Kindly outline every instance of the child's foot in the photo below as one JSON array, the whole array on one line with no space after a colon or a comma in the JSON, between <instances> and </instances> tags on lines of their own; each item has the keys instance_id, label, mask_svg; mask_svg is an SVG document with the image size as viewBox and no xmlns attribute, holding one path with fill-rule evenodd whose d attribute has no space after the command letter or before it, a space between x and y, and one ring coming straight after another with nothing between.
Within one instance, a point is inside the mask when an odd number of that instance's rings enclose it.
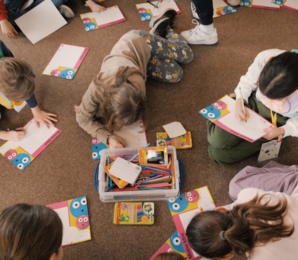
<instances>
[{"instance_id":1,"label":"child's foot","mask_svg":"<svg viewBox=\"0 0 298 260\"><path fill-rule=\"evenodd\" d=\"M193 20L193 23L197 24L197 25L194 29L186 31L183 31L180 35L185 39L188 44L193 45L214 45L218 42L218 38L217 31L216 29L212 27L213 28L210 32L206 32L200 29L199 24L197 20Z\"/></svg>"},{"instance_id":2,"label":"child's foot","mask_svg":"<svg viewBox=\"0 0 298 260\"><path fill-rule=\"evenodd\" d=\"M58 7L58 9L62 15L66 18L74 18L75 16L74 12L69 7L65 5L62 5Z\"/></svg>"},{"instance_id":3,"label":"child's foot","mask_svg":"<svg viewBox=\"0 0 298 260\"><path fill-rule=\"evenodd\" d=\"M156 23L163 18L169 17L168 18L170 19L170 23L172 23L177 13L174 9L168 8L164 10L163 11L160 15L159 15L152 19L151 20L148 27L153 28Z\"/></svg>"},{"instance_id":4,"label":"child's foot","mask_svg":"<svg viewBox=\"0 0 298 260\"><path fill-rule=\"evenodd\" d=\"M170 23L170 19L168 17L164 17L166 18L163 18L156 22L154 26L149 32L151 34L160 35L158 36L164 37L168 26Z\"/></svg>"},{"instance_id":5,"label":"child's foot","mask_svg":"<svg viewBox=\"0 0 298 260\"><path fill-rule=\"evenodd\" d=\"M193 19L194 18L199 20L199 17L197 13L196 8L193 2L191 2L191 7Z\"/></svg>"},{"instance_id":6,"label":"child's foot","mask_svg":"<svg viewBox=\"0 0 298 260\"><path fill-rule=\"evenodd\" d=\"M227 3L232 6L236 6L240 5L240 0L227 0Z\"/></svg>"}]
</instances>

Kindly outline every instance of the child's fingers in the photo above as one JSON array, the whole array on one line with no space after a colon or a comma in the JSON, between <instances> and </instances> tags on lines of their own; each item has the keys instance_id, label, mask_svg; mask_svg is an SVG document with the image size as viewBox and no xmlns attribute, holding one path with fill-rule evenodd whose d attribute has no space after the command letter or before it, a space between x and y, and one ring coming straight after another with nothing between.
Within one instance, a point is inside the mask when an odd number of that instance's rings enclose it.
<instances>
[{"instance_id":1,"label":"child's fingers","mask_svg":"<svg viewBox=\"0 0 298 260\"><path fill-rule=\"evenodd\" d=\"M58 122L58 120L49 116L46 118L51 121Z\"/></svg>"},{"instance_id":2,"label":"child's fingers","mask_svg":"<svg viewBox=\"0 0 298 260\"><path fill-rule=\"evenodd\" d=\"M51 113L47 113L47 116L50 116L57 117L57 115Z\"/></svg>"},{"instance_id":3,"label":"child's fingers","mask_svg":"<svg viewBox=\"0 0 298 260\"><path fill-rule=\"evenodd\" d=\"M39 128L40 126L39 122L36 120L34 120L36 126Z\"/></svg>"}]
</instances>

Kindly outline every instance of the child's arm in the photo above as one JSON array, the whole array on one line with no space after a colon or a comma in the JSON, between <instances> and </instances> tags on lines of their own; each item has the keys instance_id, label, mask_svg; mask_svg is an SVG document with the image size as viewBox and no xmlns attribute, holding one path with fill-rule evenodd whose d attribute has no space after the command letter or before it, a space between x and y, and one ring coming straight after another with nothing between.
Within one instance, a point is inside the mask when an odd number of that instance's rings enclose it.
<instances>
[{"instance_id":1,"label":"child's arm","mask_svg":"<svg viewBox=\"0 0 298 260\"><path fill-rule=\"evenodd\" d=\"M22 130L20 131L0 131L0 139L5 140L11 141L13 142L17 142L21 140L21 139L25 137L25 131L21 128L16 129L18 130Z\"/></svg>"},{"instance_id":2,"label":"child's arm","mask_svg":"<svg viewBox=\"0 0 298 260\"><path fill-rule=\"evenodd\" d=\"M86 6L88 6L90 8L92 12L104 11L106 8L98 4L97 1L87 0L86 2Z\"/></svg>"},{"instance_id":3,"label":"child's arm","mask_svg":"<svg viewBox=\"0 0 298 260\"><path fill-rule=\"evenodd\" d=\"M30 98L31 99L26 100L27 104L31 109L34 117L34 121L37 127L39 128L41 123L45 124L48 128L50 127L49 125L55 126L53 125L55 124L51 121L57 122L57 120L58 119L52 118L57 116L55 114L47 113L43 111L41 111L36 100L34 92Z\"/></svg>"}]
</instances>

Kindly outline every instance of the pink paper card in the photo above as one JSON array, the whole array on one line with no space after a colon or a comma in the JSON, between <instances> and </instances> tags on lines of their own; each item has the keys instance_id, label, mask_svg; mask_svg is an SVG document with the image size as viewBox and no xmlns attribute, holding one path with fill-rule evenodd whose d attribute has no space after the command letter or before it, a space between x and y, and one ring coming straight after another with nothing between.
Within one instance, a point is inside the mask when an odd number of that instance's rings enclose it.
<instances>
[{"instance_id":1,"label":"pink paper card","mask_svg":"<svg viewBox=\"0 0 298 260\"><path fill-rule=\"evenodd\" d=\"M267 134L267 133L262 130L269 127L276 127L254 111L249 108L247 108L249 111L250 117L246 122L237 120L235 116L235 109L236 101L227 95L215 102L211 105L198 112L215 124L225 130L250 142L254 142Z\"/></svg>"},{"instance_id":2,"label":"pink paper card","mask_svg":"<svg viewBox=\"0 0 298 260\"><path fill-rule=\"evenodd\" d=\"M54 126L50 126L48 129L44 124L40 124L39 129L35 124L33 119L27 123L24 127L26 134L24 138L21 141L17 142L8 141L0 147L0 154L17 166L20 170L24 170L46 147L62 133L62 131Z\"/></svg>"},{"instance_id":3,"label":"pink paper card","mask_svg":"<svg viewBox=\"0 0 298 260\"><path fill-rule=\"evenodd\" d=\"M47 207L53 209L57 213L61 220L63 225L63 231L62 246L64 246L91 240L91 233L89 219L87 203L87 199L84 195L83 197L81 197L53 204L47 205Z\"/></svg>"},{"instance_id":4,"label":"pink paper card","mask_svg":"<svg viewBox=\"0 0 298 260\"><path fill-rule=\"evenodd\" d=\"M116 6L107 7L105 11L93 12L88 13L80 15L86 31L91 31L100 28L108 26L122 22L126 20L118 5L114 5Z\"/></svg>"},{"instance_id":5,"label":"pink paper card","mask_svg":"<svg viewBox=\"0 0 298 260\"><path fill-rule=\"evenodd\" d=\"M278 2L278 0L239 0L241 1L240 5L244 7L249 7L262 8L267 9L280 10L280 6L275 2Z\"/></svg>"},{"instance_id":6,"label":"pink paper card","mask_svg":"<svg viewBox=\"0 0 298 260\"><path fill-rule=\"evenodd\" d=\"M168 205L170 209L174 222L176 226L179 240L177 238L173 241L181 242L183 246L187 259L191 260L198 259L202 259L202 257L195 252L190 246L187 241L186 232L187 227L192 219L195 215L204 211L215 210L215 204L207 186L202 187L182 194L176 199L171 199L167 200ZM181 252L181 249L175 249L176 251Z\"/></svg>"},{"instance_id":7,"label":"pink paper card","mask_svg":"<svg viewBox=\"0 0 298 260\"><path fill-rule=\"evenodd\" d=\"M65 44L61 44L56 52L52 58L42 74L61 78L69 79L73 79L73 78L82 62L86 55L89 49L90 48L84 47Z\"/></svg>"},{"instance_id":8,"label":"pink paper card","mask_svg":"<svg viewBox=\"0 0 298 260\"><path fill-rule=\"evenodd\" d=\"M187 257L184 249L182 243L181 239L177 230L165 243L161 246L149 260L154 260L154 258L158 255L162 253L169 252L173 252L177 253L181 255L186 259L187 259Z\"/></svg>"},{"instance_id":9,"label":"pink paper card","mask_svg":"<svg viewBox=\"0 0 298 260\"><path fill-rule=\"evenodd\" d=\"M213 18L214 18L225 15L230 14L237 12L237 9L235 7L231 6L224 0L213 0L213 7L214 11Z\"/></svg>"},{"instance_id":10,"label":"pink paper card","mask_svg":"<svg viewBox=\"0 0 298 260\"><path fill-rule=\"evenodd\" d=\"M293 11L298 12L298 1L296 0L288 0L284 1L282 0L278 0L281 1L286 2L283 5L283 7L289 9Z\"/></svg>"}]
</instances>

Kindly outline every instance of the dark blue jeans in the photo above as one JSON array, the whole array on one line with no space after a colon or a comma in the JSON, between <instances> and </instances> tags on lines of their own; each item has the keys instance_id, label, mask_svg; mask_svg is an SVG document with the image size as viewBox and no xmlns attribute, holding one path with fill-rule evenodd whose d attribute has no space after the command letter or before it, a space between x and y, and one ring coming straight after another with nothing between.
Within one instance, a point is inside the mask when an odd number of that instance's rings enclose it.
<instances>
[{"instance_id":1,"label":"dark blue jeans","mask_svg":"<svg viewBox=\"0 0 298 260\"><path fill-rule=\"evenodd\" d=\"M200 19L200 23L203 25L209 25L213 23L213 4L212 0L191 0L195 6L196 7L196 11Z\"/></svg>"},{"instance_id":2,"label":"dark blue jeans","mask_svg":"<svg viewBox=\"0 0 298 260\"><path fill-rule=\"evenodd\" d=\"M26 0L4 0L5 7L7 11L8 19L9 22L14 26L16 26L15 20L38 5L39 4L45 0L38 0L32 3L32 5L24 10L21 10L22 6L28 1ZM64 3L68 1L69 0L52 0L52 1L56 7L58 7Z\"/></svg>"}]
</instances>

